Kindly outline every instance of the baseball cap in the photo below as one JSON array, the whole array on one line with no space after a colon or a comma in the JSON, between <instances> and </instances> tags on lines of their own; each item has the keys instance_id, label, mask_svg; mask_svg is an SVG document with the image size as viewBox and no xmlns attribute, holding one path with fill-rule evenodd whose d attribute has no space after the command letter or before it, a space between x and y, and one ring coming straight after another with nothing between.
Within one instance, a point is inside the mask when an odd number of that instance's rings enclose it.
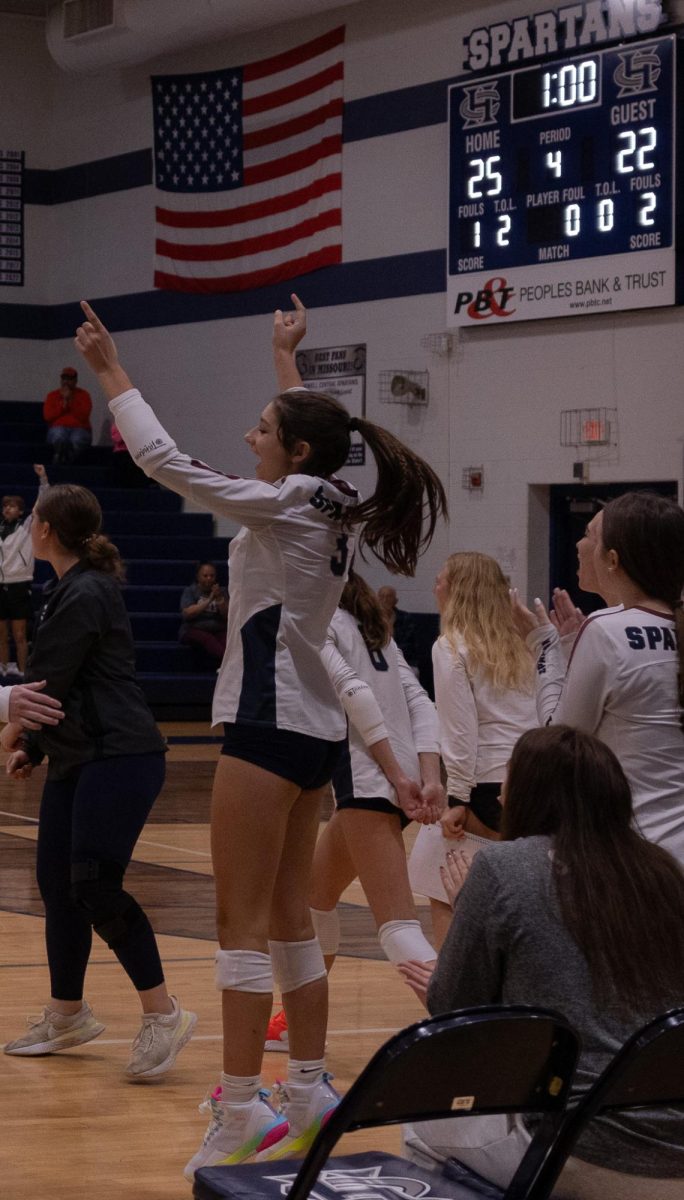
<instances>
[{"instance_id":1,"label":"baseball cap","mask_svg":"<svg viewBox=\"0 0 684 1200\"><path fill-rule=\"evenodd\" d=\"M61 370L61 378L68 377L73 378L77 378L77 372L75 368L67 366Z\"/></svg>"}]
</instances>

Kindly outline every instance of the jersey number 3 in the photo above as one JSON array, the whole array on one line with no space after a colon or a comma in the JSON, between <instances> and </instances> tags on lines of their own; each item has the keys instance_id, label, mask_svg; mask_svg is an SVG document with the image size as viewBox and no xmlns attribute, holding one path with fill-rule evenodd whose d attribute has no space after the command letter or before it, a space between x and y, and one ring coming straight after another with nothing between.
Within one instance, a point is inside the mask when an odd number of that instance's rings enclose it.
<instances>
[{"instance_id":1,"label":"jersey number 3","mask_svg":"<svg viewBox=\"0 0 684 1200\"><path fill-rule=\"evenodd\" d=\"M348 558L348 535L339 535L336 541L337 549L337 553L331 557L330 562L331 572L338 577L343 577L346 571Z\"/></svg>"}]
</instances>

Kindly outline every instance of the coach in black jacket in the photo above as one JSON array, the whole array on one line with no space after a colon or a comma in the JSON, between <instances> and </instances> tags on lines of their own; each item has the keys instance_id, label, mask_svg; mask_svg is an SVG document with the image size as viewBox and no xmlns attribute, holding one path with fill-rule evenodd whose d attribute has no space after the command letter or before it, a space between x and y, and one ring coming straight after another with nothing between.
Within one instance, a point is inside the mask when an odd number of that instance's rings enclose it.
<instances>
[{"instance_id":1,"label":"coach in black jacket","mask_svg":"<svg viewBox=\"0 0 684 1200\"><path fill-rule=\"evenodd\" d=\"M197 1018L168 994L154 932L140 905L123 887L124 876L138 838L164 780L164 742L135 680L133 640L120 586L124 570L116 547L100 532L102 513L94 494L73 484L48 488L35 507L31 538L36 556L51 563L59 580L41 612L27 677L47 681L48 691L62 702L65 715L62 725L23 735L20 726L7 725L0 740L9 753L8 773L24 778L47 753L49 765L41 803L37 851L37 877L46 912L46 942L52 994L42 1016L27 1033L4 1046L5 1053L22 1056L50 1053L89 1041L103 1031L82 995L94 929L115 953L138 992L143 1011L143 1027L134 1042L126 1074L135 1079L165 1074L190 1036Z\"/></svg>"}]
</instances>

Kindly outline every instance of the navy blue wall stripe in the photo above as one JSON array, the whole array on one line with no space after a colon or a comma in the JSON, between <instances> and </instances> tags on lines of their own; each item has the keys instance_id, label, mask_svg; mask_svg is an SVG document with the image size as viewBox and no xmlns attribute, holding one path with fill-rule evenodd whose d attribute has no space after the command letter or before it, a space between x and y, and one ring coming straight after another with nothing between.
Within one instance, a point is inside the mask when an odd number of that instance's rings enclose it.
<instances>
[{"instance_id":1,"label":"navy blue wall stripe","mask_svg":"<svg viewBox=\"0 0 684 1200\"><path fill-rule=\"evenodd\" d=\"M152 152L150 148L56 170L25 169L25 203L38 205L53 205L153 184ZM399 89L348 102L344 105L343 140L348 143L445 122L447 117L447 90L451 79Z\"/></svg>"},{"instance_id":2,"label":"navy blue wall stripe","mask_svg":"<svg viewBox=\"0 0 684 1200\"><path fill-rule=\"evenodd\" d=\"M245 292L203 296L156 290L115 297L88 297L112 332L265 314L287 304L290 292L296 288L304 294L310 308L443 292L446 286L446 250L442 248L415 253L342 264L317 271L279 285ZM77 302L53 306L0 304L0 337L46 340L72 337L82 317Z\"/></svg>"},{"instance_id":3,"label":"navy blue wall stripe","mask_svg":"<svg viewBox=\"0 0 684 1200\"><path fill-rule=\"evenodd\" d=\"M53 205L152 184L152 149L145 149L56 170L25 170L25 203L39 205Z\"/></svg>"}]
</instances>

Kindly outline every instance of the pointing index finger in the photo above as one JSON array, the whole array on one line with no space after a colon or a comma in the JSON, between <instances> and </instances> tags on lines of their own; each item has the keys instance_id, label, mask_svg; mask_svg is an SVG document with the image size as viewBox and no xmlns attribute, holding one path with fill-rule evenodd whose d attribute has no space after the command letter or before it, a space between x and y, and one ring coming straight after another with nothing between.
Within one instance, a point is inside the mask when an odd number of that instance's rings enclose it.
<instances>
[{"instance_id":1,"label":"pointing index finger","mask_svg":"<svg viewBox=\"0 0 684 1200\"><path fill-rule=\"evenodd\" d=\"M98 329L102 329L103 327L101 322L92 308L87 301L83 300L80 303L83 313L93 326Z\"/></svg>"}]
</instances>

